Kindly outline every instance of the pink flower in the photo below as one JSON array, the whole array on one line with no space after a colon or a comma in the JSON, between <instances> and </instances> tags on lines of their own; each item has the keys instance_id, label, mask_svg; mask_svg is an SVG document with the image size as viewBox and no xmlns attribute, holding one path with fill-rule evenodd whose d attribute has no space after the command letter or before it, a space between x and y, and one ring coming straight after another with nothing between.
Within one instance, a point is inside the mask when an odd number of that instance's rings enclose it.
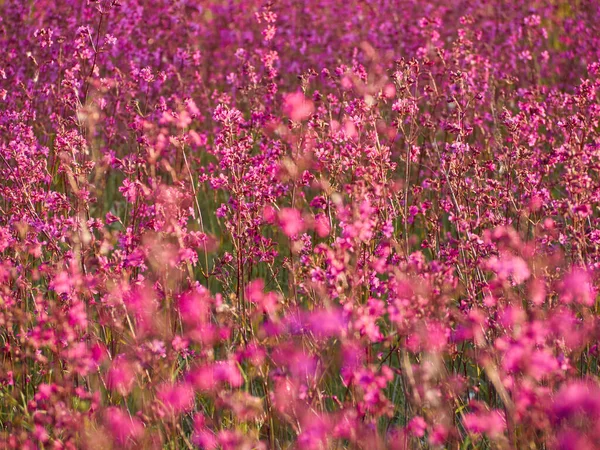
<instances>
[{"instance_id":1,"label":"pink flower","mask_svg":"<svg viewBox=\"0 0 600 450\"><path fill-rule=\"evenodd\" d=\"M488 259L487 264L487 268L495 272L499 280L507 280L510 278L516 284L520 284L527 280L532 275L527 264L521 257L515 256L507 253L503 253L498 257L494 256Z\"/></svg>"},{"instance_id":2,"label":"pink flower","mask_svg":"<svg viewBox=\"0 0 600 450\"><path fill-rule=\"evenodd\" d=\"M427 428L427 424L423 418L419 416L417 416L410 420L407 426L408 430L416 437L423 437Z\"/></svg>"},{"instance_id":3,"label":"pink flower","mask_svg":"<svg viewBox=\"0 0 600 450\"><path fill-rule=\"evenodd\" d=\"M596 300L596 291L593 285L589 274L586 270L579 268L575 268L563 278L560 295L561 301L566 304L574 302L587 306L593 306Z\"/></svg>"},{"instance_id":4,"label":"pink flower","mask_svg":"<svg viewBox=\"0 0 600 450\"><path fill-rule=\"evenodd\" d=\"M80 327L81 329L85 329L88 323L86 310L84 302L78 301L73 304L69 311L69 324L74 327Z\"/></svg>"},{"instance_id":5,"label":"pink flower","mask_svg":"<svg viewBox=\"0 0 600 450\"><path fill-rule=\"evenodd\" d=\"M479 434L484 434L492 438L503 433L506 428L506 422L503 413L497 410L490 411L484 411L476 413L468 413L463 416L463 423L465 427L470 433Z\"/></svg>"},{"instance_id":6,"label":"pink flower","mask_svg":"<svg viewBox=\"0 0 600 450\"><path fill-rule=\"evenodd\" d=\"M128 202L134 204L137 197L138 192L136 183L130 181L126 178L123 182L122 186L118 189L123 195Z\"/></svg>"},{"instance_id":7,"label":"pink flower","mask_svg":"<svg viewBox=\"0 0 600 450\"><path fill-rule=\"evenodd\" d=\"M328 217L324 214L320 213L315 216L315 230L319 237L323 238L329 235L330 231L330 225Z\"/></svg>"},{"instance_id":8,"label":"pink flower","mask_svg":"<svg viewBox=\"0 0 600 450\"><path fill-rule=\"evenodd\" d=\"M294 121L301 121L309 117L314 111L313 101L307 98L300 92L294 92L296 93L291 93L284 96L284 104L283 108L286 115L287 115Z\"/></svg>"},{"instance_id":9,"label":"pink flower","mask_svg":"<svg viewBox=\"0 0 600 450\"><path fill-rule=\"evenodd\" d=\"M135 365L126 360L124 356L119 356L113 360L111 367L108 372L106 382L109 389L116 391L121 395L124 396L128 395L131 391L136 380L135 376L136 374Z\"/></svg>"},{"instance_id":10,"label":"pink flower","mask_svg":"<svg viewBox=\"0 0 600 450\"><path fill-rule=\"evenodd\" d=\"M284 233L291 238L297 237L305 228L305 224L301 214L297 209L293 208L283 208L279 213L279 221Z\"/></svg>"},{"instance_id":11,"label":"pink flower","mask_svg":"<svg viewBox=\"0 0 600 450\"><path fill-rule=\"evenodd\" d=\"M344 318L341 310L320 310L309 313L308 318L308 325L310 330L318 337L322 337L324 338L343 335L346 331L347 327L347 322Z\"/></svg>"},{"instance_id":12,"label":"pink flower","mask_svg":"<svg viewBox=\"0 0 600 450\"><path fill-rule=\"evenodd\" d=\"M209 430L206 426L206 420L205 416L199 413L194 416L194 428L193 441L201 448L208 450L216 449L218 446L218 442L216 437L214 433Z\"/></svg>"},{"instance_id":13,"label":"pink flower","mask_svg":"<svg viewBox=\"0 0 600 450\"><path fill-rule=\"evenodd\" d=\"M120 445L125 445L131 443L142 436L144 432L144 428L139 419L132 417L126 412L116 407L109 407L104 413L104 419L108 430L112 435L115 441Z\"/></svg>"},{"instance_id":14,"label":"pink flower","mask_svg":"<svg viewBox=\"0 0 600 450\"><path fill-rule=\"evenodd\" d=\"M555 398L553 406L554 412L558 420L569 419L577 419L577 415L583 415L583 417L594 420L600 419L600 390L594 382L582 381L573 381L560 389Z\"/></svg>"},{"instance_id":15,"label":"pink flower","mask_svg":"<svg viewBox=\"0 0 600 450\"><path fill-rule=\"evenodd\" d=\"M180 383L182 384L171 385L167 384L160 387L157 392L157 400L161 403L162 409L165 414L178 414L189 411L193 408L194 400L194 393L191 385L187 383Z\"/></svg>"},{"instance_id":16,"label":"pink flower","mask_svg":"<svg viewBox=\"0 0 600 450\"><path fill-rule=\"evenodd\" d=\"M51 286L53 290L60 294L65 293L69 293L73 286L73 280L70 274L65 271L60 271L54 278L51 283Z\"/></svg>"},{"instance_id":17,"label":"pink flower","mask_svg":"<svg viewBox=\"0 0 600 450\"><path fill-rule=\"evenodd\" d=\"M179 311L183 321L187 325L192 326L198 326L207 322L210 308L210 299L207 292L203 289L202 293L195 291L190 291L182 295L179 301Z\"/></svg>"},{"instance_id":18,"label":"pink flower","mask_svg":"<svg viewBox=\"0 0 600 450\"><path fill-rule=\"evenodd\" d=\"M278 309L279 297L274 292L268 293L264 293L264 282L261 278L250 282L247 288L247 297L249 301L257 305L260 311L268 314L272 314Z\"/></svg>"},{"instance_id":19,"label":"pink flower","mask_svg":"<svg viewBox=\"0 0 600 450\"><path fill-rule=\"evenodd\" d=\"M0 226L0 253L7 249L10 246L12 241L12 237L8 228Z\"/></svg>"},{"instance_id":20,"label":"pink flower","mask_svg":"<svg viewBox=\"0 0 600 450\"><path fill-rule=\"evenodd\" d=\"M188 375L189 380L196 390L209 392L226 384L234 387L240 387L243 383L243 379L238 367L234 361L218 361L212 364L198 367L190 371Z\"/></svg>"}]
</instances>

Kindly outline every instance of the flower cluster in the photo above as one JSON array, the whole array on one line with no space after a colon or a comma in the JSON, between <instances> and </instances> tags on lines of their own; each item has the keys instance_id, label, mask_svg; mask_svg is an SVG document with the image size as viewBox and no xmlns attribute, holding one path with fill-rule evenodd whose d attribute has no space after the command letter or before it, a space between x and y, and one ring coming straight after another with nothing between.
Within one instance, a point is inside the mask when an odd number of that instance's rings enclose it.
<instances>
[{"instance_id":1,"label":"flower cluster","mask_svg":"<svg viewBox=\"0 0 600 450\"><path fill-rule=\"evenodd\" d=\"M263 1L117 0L0 0L0 447L10 449L327 448L518 448L594 449L600 441L600 126L600 10L592 1L536 0L524 3L502 0L347 0Z\"/></svg>"}]
</instances>

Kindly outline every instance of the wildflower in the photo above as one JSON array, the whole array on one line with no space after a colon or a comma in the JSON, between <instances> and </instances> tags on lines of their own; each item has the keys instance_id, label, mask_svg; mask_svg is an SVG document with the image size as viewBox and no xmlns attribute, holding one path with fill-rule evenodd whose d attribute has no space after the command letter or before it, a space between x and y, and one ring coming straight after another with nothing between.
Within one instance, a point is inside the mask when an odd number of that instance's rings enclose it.
<instances>
[{"instance_id":1,"label":"wildflower","mask_svg":"<svg viewBox=\"0 0 600 450\"><path fill-rule=\"evenodd\" d=\"M191 385L184 383L173 385L167 384L160 387L157 392L157 399L160 403L161 411L165 414L179 414L190 411L193 407L194 399L194 393Z\"/></svg>"},{"instance_id":2,"label":"wildflower","mask_svg":"<svg viewBox=\"0 0 600 450\"><path fill-rule=\"evenodd\" d=\"M593 286L588 272L579 268L575 268L563 278L561 290L561 301L567 304L574 302L576 302L586 306L593 306L596 300L596 292Z\"/></svg>"},{"instance_id":3,"label":"wildflower","mask_svg":"<svg viewBox=\"0 0 600 450\"><path fill-rule=\"evenodd\" d=\"M314 110L314 106L312 100L308 99L300 92L286 94L284 97L284 112L294 121L301 121L310 117Z\"/></svg>"},{"instance_id":4,"label":"wildflower","mask_svg":"<svg viewBox=\"0 0 600 450\"><path fill-rule=\"evenodd\" d=\"M109 388L118 392L120 395L125 396L129 394L133 388L136 380L135 379L136 368L134 364L127 361L124 356L119 356L113 360L111 367L108 371L106 381Z\"/></svg>"},{"instance_id":5,"label":"wildflower","mask_svg":"<svg viewBox=\"0 0 600 450\"><path fill-rule=\"evenodd\" d=\"M417 417L412 418L409 423L407 427L414 436L419 437L423 437L427 429L427 425L424 419L419 416L415 416Z\"/></svg>"},{"instance_id":6,"label":"wildflower","mask_svg":"<svg viewBox=\"0 0 600 450\"><path fill-rule=\"evenodd\" d=\"M300 212L296 209L292 208L283 208L279 213L279 220L281 225L284 232L288 237L293 238L299 235L305 228L305 224Z\"/></svg>"},{"instance_id":7,"label":"wildflower","mask_svg":"<svg viewBox=\"0 0 600 450\"><path fill-rule=\"evenodd\" d=\"M470 433L479 434L484 434L493 438L505 432L506 424L504 416L502 412L495 410L492 411L483 411L475 413L469 413L464 415L463 420L464 426Z\"/></svg>"},{"instance_id":8,"label":"wildflower","mask_svg":"<svg viewBox=\"0 0 600 450\"><path fill-rule=\"evenodd\" d=\"M118 445L123 445L130 444L134 441L142 436L144 432L143 424L136 418L130 417L129 414L116 407L111 407L106 410L104 414L104 418L109 432L113 437Z\"/></svg>"}]
</instances>

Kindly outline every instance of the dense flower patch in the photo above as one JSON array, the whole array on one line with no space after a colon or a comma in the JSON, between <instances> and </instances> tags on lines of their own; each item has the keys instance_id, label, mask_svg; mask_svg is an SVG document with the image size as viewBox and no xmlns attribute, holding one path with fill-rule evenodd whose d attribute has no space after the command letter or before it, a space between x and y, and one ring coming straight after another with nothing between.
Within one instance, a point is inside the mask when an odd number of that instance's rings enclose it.
<instances>
[{"instance_id":1,"label":"dense flower patch","mask_svg":"<svg viewBox=\"0 0 600 450\"><path fill-rule=\"evenodd\" d=\"M527 448L594 449L600 441L600 305L598 298L600 267L600 4L590 0L452 0L284 0L271 2L231 0L0 0L0 443L7 449L144 449Z\"/></svg>"}]
</instances>

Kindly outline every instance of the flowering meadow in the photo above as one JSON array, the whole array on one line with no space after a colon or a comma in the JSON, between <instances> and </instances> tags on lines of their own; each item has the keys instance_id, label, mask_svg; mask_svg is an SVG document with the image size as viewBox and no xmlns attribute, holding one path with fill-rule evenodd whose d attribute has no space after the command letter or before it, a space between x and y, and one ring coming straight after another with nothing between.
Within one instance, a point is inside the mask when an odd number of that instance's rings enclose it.
<instances>
[{"instance_id":1,"label":"flowering meadow","mask_svg":"<svg viewBox=\"0 0 600 450\"><path fill-rule=\"evenodd\" d=\"M0 0L0 449L555 449L592 450L600 446L600 3L594 0L117 0Z\"/></svg>"}]
</instances>

